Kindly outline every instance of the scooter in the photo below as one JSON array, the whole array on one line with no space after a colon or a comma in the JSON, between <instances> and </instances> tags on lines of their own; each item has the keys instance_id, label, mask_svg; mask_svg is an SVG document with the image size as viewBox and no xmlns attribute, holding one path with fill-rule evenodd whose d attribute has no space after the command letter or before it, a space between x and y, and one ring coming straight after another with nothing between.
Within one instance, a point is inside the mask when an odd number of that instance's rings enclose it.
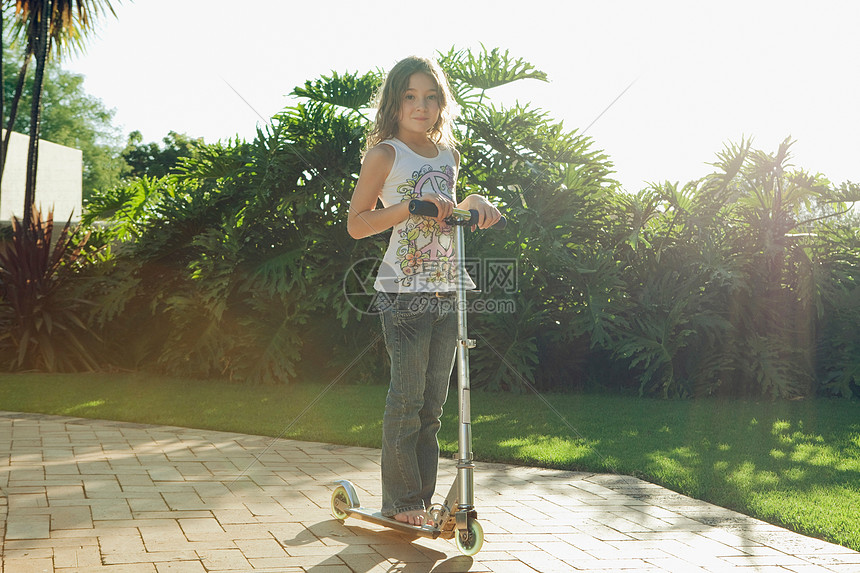
<instances>
[{"instance_id":1,"label":"scooter","mask_svg":"<svg viewBox=\"0 0 860 573\"><path fill-rule=\"evenodd\" d=\"M478 520L474 502L474 465L472 457L472 446L468 350L476 345L475 340L467 338L467 309L464 280L458 280L456 296L458 329L457 350L457 364L459 416L457 475L443 503L431 505L426 511L433 525L415 526L384 516L378 511L362 507L354 487L348 480L338 480L331 499L332 515L337 519L343 521L350 517L428 538L456 539L456 545L462 554L469 556L477 554L483 545L484 537L483 529ZM474 210L454 209L453 215L445 221L454 227L454 248L458 272L465 272L465 258L463 246L463 228L477 223L478 213ZM432 203L415 199L409 202L409 210L412 214L432 217L437 215L437 207ZM501 230L507 225L504 217L492 227Z\"/></svg>"}]
</instances>

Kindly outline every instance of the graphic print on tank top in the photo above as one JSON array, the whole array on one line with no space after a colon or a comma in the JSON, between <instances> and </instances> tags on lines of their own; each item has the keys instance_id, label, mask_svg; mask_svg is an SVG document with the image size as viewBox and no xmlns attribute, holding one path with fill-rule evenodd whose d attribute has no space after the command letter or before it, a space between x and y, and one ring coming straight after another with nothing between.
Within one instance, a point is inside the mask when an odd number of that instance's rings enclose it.
<instances>
[{"instance_id":1,"label":"graphic print on tank top","mask_svg":"<svg viewBox=\"0 0 860 573\"><path fill-rule=\"evenodd\" d=\"M411 289L418 278L426 283L427 290L432 290L441 285L452 283L455 279L453 234L451 226L445 224L441 225L435 220L427 217L410 215L404 227L399 230L398 248L396 253L397 261L404 276L396 281ZM397 189L406 200L419 199L426 194L434 194L441 195L453 201L454 171L451 166L441 166L441 171L434 170L428 163Z\"/></svg>"}]
</instances>

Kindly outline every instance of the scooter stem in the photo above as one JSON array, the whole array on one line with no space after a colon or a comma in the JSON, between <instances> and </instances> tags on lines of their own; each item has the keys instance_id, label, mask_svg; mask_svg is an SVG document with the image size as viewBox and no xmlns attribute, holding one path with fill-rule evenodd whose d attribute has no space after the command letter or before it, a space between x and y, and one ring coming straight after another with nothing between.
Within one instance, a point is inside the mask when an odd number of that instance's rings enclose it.
<instances>
[{"instance_id":1,"label":"scooter stem","mask_svg":"<svg viewBox=\"0 0 860 573\"><path fill-rule=\"evenodd\" d=\"M470 511L474 508L474 494L472 450L471 415L470 408L469 349L475 347L475 341L468 339L467 326L467 305L465 291L467 277L464 252L464 235L463 226L457 224L454 228L454 250L456 258L457 280L457 320L458 326L457 355L457 365L459 416L459 450L457 466L458 500L459 510Z\"/></svg>"}]
</instances>

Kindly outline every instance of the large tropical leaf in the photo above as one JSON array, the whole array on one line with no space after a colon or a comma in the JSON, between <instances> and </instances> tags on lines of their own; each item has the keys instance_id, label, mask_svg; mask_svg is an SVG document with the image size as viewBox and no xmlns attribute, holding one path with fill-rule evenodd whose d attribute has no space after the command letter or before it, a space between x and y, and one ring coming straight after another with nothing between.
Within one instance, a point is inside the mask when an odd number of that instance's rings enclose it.
<instances>
[{"instance_id":1,"label":"large tropical leaf","mask_svg":"<svg viewBox=\"0 0 860 573\"><path fill-rule=\"evenodd\" d=\"M353 73L340 74L333 71L330 76L322 76L318 79L313 81L307 81L303 87L296 87L291 94L320 103L326 103L360 112L370 107L374 96L381 85L383 79L379 73L371 72L361 75Z\"/></svg>"},{"instance_id":2,"label":"large tropical leaf","mask_svg":"<svg viewBox=\"0 0 860 573\"><path fill-rule=\"evenodd\" d=\"M480 318L480 327L476 329L479 345L471 355L472 376L470 381L473 387L498 391L502 390L520 393L529 389L534 383L534 373L538 363L537 336L540 330L540 324L545 311L540 310L534 301L524 299L517 302L523 306L517 308L514 300L510 300L510 307L504 306L502 300L489 298L493 303L492 308L497 312L487 311Z\"/></svg>"},{"instance_id":3,"label":"large tropical leaf","mask_svg":"<svg viewBox=\"0 0 860 573\"><path fill-rule=\"evenodd\" d=\"M441 65L446 71L450 79L483 90L487 90L517 81L528 79L536 79L542 81L547 81L547 75L528 62L521 58L513 58L507 49L503 53L498 47L489 51L484 46L477 56L470 51L456 51L452 48L447 54L443 54L439 59Z\"/></svg>"},{"instance_id":4,"label":"large tropical leaf","mask_svg":"<svg viewBox=\"0 0 860 573\"><path fill-rule=\"evenodd\" d=\"M229 353L228 375L233 379L247 383L268 384L285 384L295 379L304 343L304 334L309 318L301 308L300 301L291 294L273 298L266 290L250 293L248 304L249 312L239 317L237 322L238 330L241 334L236 344Z\"/></svg>"},{"instance_id":5,"label":"large tropical leaf","mask_svg":"<svg viewBox=\"0 0 860 573\"><path fill-rule=\"evenodd\" d=\"M753 335L744 341L741 364L745 374L752 377L761 394L771 398L797 398L807 396L812 385L811 374L803 362L802 349L787 345L785 341L778 338Z\"/></svg>"}]
</instances>

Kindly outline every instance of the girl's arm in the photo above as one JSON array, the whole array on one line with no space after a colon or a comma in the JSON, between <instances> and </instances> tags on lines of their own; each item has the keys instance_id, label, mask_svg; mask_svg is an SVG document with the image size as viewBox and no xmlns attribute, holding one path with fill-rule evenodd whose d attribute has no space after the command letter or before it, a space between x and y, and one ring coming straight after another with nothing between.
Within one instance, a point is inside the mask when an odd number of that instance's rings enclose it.
<instances>
[{"instance_id":1,"label":"girl's arm","mask_svg":"<svg viewBox=\"0 0 860 573\"><path fill-rule=\"evenodd\" d=\"M350 204L347 225L347 230L351 237L358 239L370 236L386 230L409 218L408 201L380 209L376 208L384 183L392 168L395 158L395 150L388 145L383 144L370 149L365 156ZM450 215L455 205L443 197L435 195L427 195L421 198L436 203L439 214L436 218L440 222Z\"/></svg>"},{"instance_id":2,"label":"girl's arm","mask_svg":"<svg viewBox=\"0 0 860 573\"><path fill-rule=\"evenodd\" d=\"M395 153L389 145L379 145L367 151L350 203L347 225L347 231L353 238L358 239L373 235L392 227L408 217L408 204L400 204L380 209L376 209L377 202L382 191L383 185L394 163Z\"/></svg>"}]
</instances>

